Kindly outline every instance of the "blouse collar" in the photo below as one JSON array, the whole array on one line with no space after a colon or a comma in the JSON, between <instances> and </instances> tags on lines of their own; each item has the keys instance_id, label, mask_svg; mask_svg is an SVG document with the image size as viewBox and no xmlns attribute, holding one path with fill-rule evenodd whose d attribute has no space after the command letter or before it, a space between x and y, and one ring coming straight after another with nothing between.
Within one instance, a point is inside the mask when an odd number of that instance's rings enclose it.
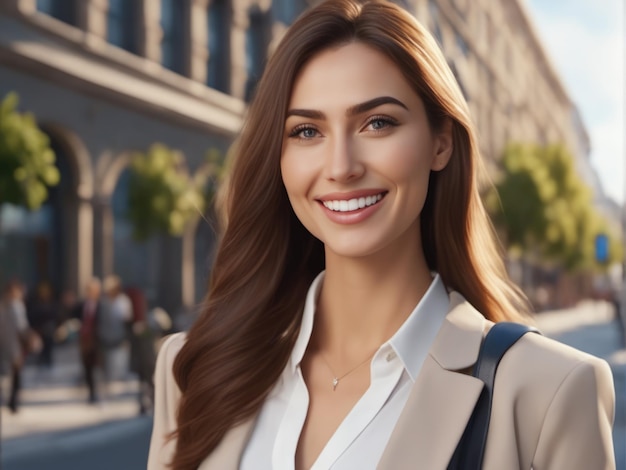
<instances>
[{"instance_id":1,"label":"blouse collar","mask_svg":"<svg viewBox=\"0 0 626 470\"><path fill-rule=\"evenodd\" d=\"M411 379L415 381L425 357L449 309L449 299L448 294L439 274L435 274L434 278L426 292L405 321L392 337L379 348L390 346L399 357ZM293 375L304 356L312 333L316 307L324 277L323 270L314 280L309 288L305 302L301 327L290 357L289 369Z\"/></svg>"}]
</instances>

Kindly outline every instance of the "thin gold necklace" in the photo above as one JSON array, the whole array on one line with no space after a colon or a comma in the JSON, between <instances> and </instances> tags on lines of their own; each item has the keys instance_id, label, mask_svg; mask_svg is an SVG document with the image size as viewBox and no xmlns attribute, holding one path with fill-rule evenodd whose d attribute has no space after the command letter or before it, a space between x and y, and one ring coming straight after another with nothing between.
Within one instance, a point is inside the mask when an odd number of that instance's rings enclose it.
<instances>
[{"instance_id":1,"label":"thin gold necklace","mask_svg":"<svg viewBox=\"0 0 626 470\"><path fill-rule=\"evenodd\" d=\"M363 365L369 360L373 357L377 350L376 349L363 361L351 369L347 372L340 376L336 376L331 367L329 363L326 359L324 355L320 352L320 356L321 356L328 369L333 377L332 384L333 388L333 392L335 391L338 385L339 381L359 368Z\"/></svg>"}]
</instances>

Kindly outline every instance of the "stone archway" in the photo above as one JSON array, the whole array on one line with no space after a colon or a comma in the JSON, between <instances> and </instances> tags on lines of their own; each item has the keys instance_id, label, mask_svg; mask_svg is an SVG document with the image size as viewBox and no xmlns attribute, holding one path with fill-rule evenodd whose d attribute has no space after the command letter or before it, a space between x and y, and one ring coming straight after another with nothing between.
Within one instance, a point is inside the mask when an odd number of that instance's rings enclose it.
<instances>
[{"instance_id":1,"label":"stone archway","mask_svg":"<svg viewBox=\"0 0 626 470\"><path fill-rule=\"evenodd\" d=\"M165 236L154 236L145 241L140 242L133 239L131 223L124 218L127 207L127 193L130 174L128 170L132 157L132 151L126 151L116 155L112 154L103 155L99 162L97 200L95 232L96 262L96 272L102 277L112 274L119 275L125 285L137 287L143 291L150 305L158 305L167 309L178 308L180 303L180 280L177 280L177 273L180 269L178 258L180 248L176 242Z\"/></svg>"},{"instance_id":2,"label":"stone archway","mask_svg":"<svg viewBox=\"0 0 626 470\"><path fill-rule=\"evenodd\" d=\"M93 173L90 156L85 146L79 137L67 129L54 123L41 123L41 129L49 136L51 145L56 155L56 162L61 174L61 182L49 191L49 198L42 209L50 218L50 230L48 234L38 238L35 242L36 258L40 280L47 278L58 292L69 290L78 293L92 273L93 219L91 200L93 193Z\"/></svg>"},{"instance_id":3,"label":"stone archway","mask_svg":"<svg viewBox=\"0 0 626 470\"><path fill-rule=\"evenodd\" d=\"M96 171L98 184L94 200L94 271L100 278L114 273L114 242L113 238L114 222L114 217L111 206L111 198L121 174L129 165L131 158L131 152L125 152L118 155L107 153L99 156Z\"/></svg>"}]
</instances>

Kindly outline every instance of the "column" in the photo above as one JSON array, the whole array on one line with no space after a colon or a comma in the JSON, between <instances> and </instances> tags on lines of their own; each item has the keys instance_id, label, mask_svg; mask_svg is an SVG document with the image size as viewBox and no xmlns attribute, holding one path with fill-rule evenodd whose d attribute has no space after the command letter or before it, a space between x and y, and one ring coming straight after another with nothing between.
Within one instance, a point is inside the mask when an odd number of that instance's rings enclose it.
<instances>
[{"instance_id":1,"label":"column","mask_svg":"<svg viewBox=\"0 0 626 470\"><path fill-rule=\"evenodd\" d=\"M152 0L139 0L138 11L138 26L139 30L138 47L139 54L157 63L161 63L161 46L162 30L160 24L160 2Z\"/></svg>"},{"instance_id":2,"label":"column","mask_svg":"<svg viewBox=\"0 0 626 470\"><path fill-rule=\"evenodd\" d=\"M173 317L179 314L183 305L182 292L183 272L183 239L179 237L164 236L160 236L161 254L161 261L159 269L157 304L162 307Z\"/></svg>"},{"instance_id":3,"label":"column","mask_svg":"<svg viewBox=\"0 0 626 470\"><path fill-rule=\"evenodd\" d=\"M94 198L93 209L94 214L93 217L94 221L93 228L93 274L102 278L113 273L113 251L114 247L113 232L113 214L109 201L102 198Z\"/></svg>"},{"instance_id":4,"label":"column","mask_svg":"<svg viewBox=\"0 0 626 470\"><path fill-rule=\"evenodd\" d=\"M208 41L207 16L208 0L191 0L189 7L189 17L188 21L190 26L188 39L189 45L189 76L191 79L201 83L206 83L207 75L208 49L207 48Z\"/></svg>"},{"instance_id":5,"label":"column","mask_svg":"<svg viewBox=\"0 0 626 470\"><path fill-rule=\"evenodd\" d=\"M248 2L235 2L233 6L233 11L231 33L231 95L242 100L245 98L245 88L247 76L246 57L246 33L249 26L248 9Z\"/></svg>"},{"instance_id":6,"label":"column","mask_svg":"<svg viewBox=\"0 0 626 470\"><path fill-rule=\"evenodd\" d=\"M77 2L78 14L78 25L87 33L87 37L91 39L91 38L95 37L106 40L107 32L107 22L108 0L86 0Z\"/></svg>"},{"instance_id":7,"label":"column","mask_svg":"<svg viewBox=\"0 0 626 470\"><path fill-rule=\"evenodd\" d=\"M80 293L88 280L93 276L94 244L94 214L92 205L90 201L79 199L77 205L76 211L77 241L75 253L76 257L75 263L76 269L74 270L75 274L71 282L70 286L75 292Z\"/></svg>"}]
</instances>

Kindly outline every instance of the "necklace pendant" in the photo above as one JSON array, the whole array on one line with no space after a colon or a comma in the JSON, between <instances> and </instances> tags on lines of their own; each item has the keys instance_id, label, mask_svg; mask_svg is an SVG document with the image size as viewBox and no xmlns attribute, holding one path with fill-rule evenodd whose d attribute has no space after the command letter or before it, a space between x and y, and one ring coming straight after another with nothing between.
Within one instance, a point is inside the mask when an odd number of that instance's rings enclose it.
<instances>
[{"instance_id":1,"label":"necklace pendant","mask_svg":"<svg viewBox=\"0 0 626 470\"><path fill-rule=\"evenodd\" d=\"M333 390L334 392L338 384L339 380L337 378L333 378L332 384L333 386Z\"/></svg>"}]
</instances>

